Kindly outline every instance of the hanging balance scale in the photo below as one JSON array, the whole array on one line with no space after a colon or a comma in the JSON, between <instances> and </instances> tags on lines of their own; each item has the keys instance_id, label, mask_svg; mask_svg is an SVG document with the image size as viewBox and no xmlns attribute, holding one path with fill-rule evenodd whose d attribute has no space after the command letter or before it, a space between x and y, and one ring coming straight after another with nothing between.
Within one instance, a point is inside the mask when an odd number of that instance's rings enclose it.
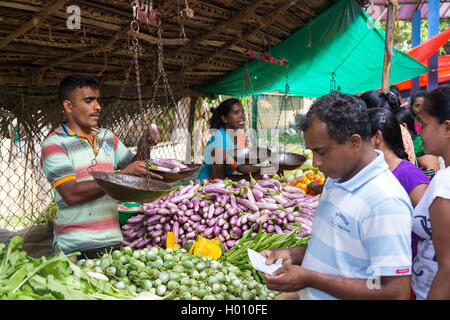
<instances>
[{"instance_id":1,"label":"hanging balance scale","mask_svg":"<svg viewBox=\"0 0 450 320\"><path fill-rule=\"evenodd\" d=\"M107 194L118 201L127 202L136 202L141 203L153 201L163 196L172 190L172 186L164 182L152 179L149 172L143 177L110 172L93 171L97 163L96 159L98 152L97 152L88 171L102 190ZM140 118L143 131L146 126L144 119L144 110L142 104L138 58L141 50L138 41L139 26L138 19L138 12L137 7L140 3L136 2L133 6L134 11L133 18L130 26L133 36L132 41L133 59L121 89L118 100L120 100L133 65L134 65L136 73L136 84L139 102L139 107L142 115ZM159 42L157 46L162 47L162 41L160 31L160 21L158 27ZM138 159L145 160L145 155L136 155ZM160 61L163 58L158 57Z\"/></svg>"},{"instance_id":2,"label":"hanging balance scale","mask_svg":"<svg viewBox=\"0 0 450 320\"><path fill-rule=\"evenodd\" d=\"M254 154L257 158L256 162L259 163L269 159L271 166L261 167L260 175L273 175L279 170L294 170L302 166L305 161L307 160L305 156L295 153L289 152L285 152L286 144L286 139L284 139L283 148L283 152L271 152L270 149L258 148L253 148L253 153L249 148L237 149L235 152L236 155L243 154ZM263 55L254 54L249 48L250 57L259 60L281 66L285 66L286 83L283 97L282 106L287 104L289 90L288 79L288 60L283 58L279 59L272 57L270 50L270 44ZM253 88L247 67L244 72L244 91L249 85L253 94ZM282 107L280 109L276 126L278 128L279 123L281 116ZM287 126L286 115L285 113L285 127ZM259 157L260 154L268 156L266 157ZM258 120L261 126L261 122L258 116Z\"/></svg>"},{"instance_id":3,"label":"hanging balance scale","mask_svg":"<svg viewBox=\"0 0 450 320\"><path fill-rule=\"evenodd\" d=\"M298 154L299 153L286 152L286 144L287 138L283 137L283 152L273 152L271 159L271 164L275 164L280 170L294 170L302 166L305 161L307 160L305 156ZM288 64L286 64L286 77L285 92L283 96L282 104L279 114L276 127L278 127L281 116L281 112L284 106L287 106L288 96L289 92L288 75ZM286 133L287 123L287 118L286 107L285 108L285 124L284 128Z\"/></svg>"}]
</instances>

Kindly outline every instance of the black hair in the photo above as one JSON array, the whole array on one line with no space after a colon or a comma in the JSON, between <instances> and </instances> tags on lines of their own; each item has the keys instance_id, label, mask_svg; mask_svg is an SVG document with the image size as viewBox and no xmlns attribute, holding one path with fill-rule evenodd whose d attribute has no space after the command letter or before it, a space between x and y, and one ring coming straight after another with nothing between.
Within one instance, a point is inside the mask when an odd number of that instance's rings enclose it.
<instances>
[{"instance_id":1,"label":"black hair","mask_svg":"<svg viewBox=\"0 0 450 320\"><path fill-rule=\"evenodd\" d=\"M450 119L450 86L446 85L446 86L439 87L426 95L425 97L426 105L424 102L425 111L432 116L438 119L439 123L441 124L445 121Z\"/></svg>"},{"instance_id":2,"label":"black hair","mask_svg":"<svg viewBox=\"0 0 450 320\"><path fill-rule=\"evenodd\" d=\"M397 120L399 124L401 124L406 123L408 130L413 133L412 134L413 139L415 138L414 137L418 135L418 134L415 128L415 122L414 115L411 110L410 108L401 108L401 110L396 113L395 114Z\"/></svg>"},{"instance_id":3,"label":"black hair","mask_svg":"<svg viewBox=\"0 0 450 320\"><path fill-rule=\"evenodd\" d=\"M340 93L338 90L317 99L312 105L310 109L300 123L300 129L305 132L310 126L314 117L317 116L322 122L326 123L329 136L341 144L346 142L354 134L360 135L363 140L367 140L371 138L370 131L370 125L366 106L363 100L356 96Z\"/></svg>"},{"instance_id":4,"label":"black hair","mask_svg":"<svg viewBox=\"0 0 450 320\"><path fill-rule=\"evenodd\" d=\"M62 105L65 100L69 99L69 95L77 88L80 88L88 86L94 89L99 89L99 82L95 78L88 76L74 74L65 77L61 82L59 86L58 93L58 99Z\"/></svg>"},{"instance_id":5,"label":"black hair","mask_svg":"<svg viewBox=\"0 0 450 320\"><path fill-rule=\"evenodd\" d=\"M221 118L222 115L226 116L230 111L233 105L236 104L241 104L241 103L238 99L232 98L228 98L230 99L225 100L219 104L220 105L216 108L211 108L212 116L210 120L209 119L210 128L218 129L225 126Z\"/></svg>"},{"instance_id":6,"label":"black hair","mask_svg":"<svg viewBox=\"0 0 450 320\"><path fill-rule=\"evenodd\" d=\"M394 93L398 96L400 97L401 95L400 91L398 87L394 85L391 85L390 87L390 91Z\"/></svg>"},{"instance_id":7,"label":"black hair","mask_svg":"<svg viewBox=\"0 0 450 320\"><path fill-rule=\"evenodd\" d=\"M388 108L395 113L399 111L401 104L399 98L397 94L391 91L386 94L384 92L376 90L371 90L364 93L361 97L365 102L367 106L367 109L378 108Z\"/></svg>"},{"instance_id":8,"label":"black hair","mask_svg":"<svg viewBox=\"0 0 450 320\"><path fill-rule=\"evenodd\" d=\"M384 141L387 145L399 158L408 160L408 156L404 148L401 131L397 120L393 112L386 108L373 108L368 110L368 113L370 121L371 136L374 136L378 130L382 133Z\"/></svg>"},{"instance_id":9,"label":"black hair","mask_svg":"<svg viewBox=\"0 0 450 320\"><path fill-rule=\"evenodd\" d=\"M426 91L422 90L420 90L416 92L411 96L410 103L410 107L411 111L416 118L418 116L415 113L413 108L415 100L419 97L425 97L426 93L427 95Z\"/></svg>"}]
</instances>

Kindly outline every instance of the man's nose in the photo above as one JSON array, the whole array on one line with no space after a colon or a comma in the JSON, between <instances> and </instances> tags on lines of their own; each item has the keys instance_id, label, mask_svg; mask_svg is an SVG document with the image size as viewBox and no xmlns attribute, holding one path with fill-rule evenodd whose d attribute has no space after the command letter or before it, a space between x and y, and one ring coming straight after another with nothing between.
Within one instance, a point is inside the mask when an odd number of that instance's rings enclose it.
<instances>
[{"instance_id":1,"label":"man's nose","mask_svg":"<svg viewBox=\"0 0 450 320\"><path fill-rule=\"evenodd\" d=\"M322 162L320 158L318 156L314 155L313 156L313 167L318 168L320 166L322 166Z\"/></svg>"},{"instance_id":2,"label":"man's nose","mask_svg":"<svg viewBox=\"0 0 450 320\"><path fill-rule=\"evenodd\" d=\"M100 111L102 107L101 106L98 100L95 100L94 107L93 106L94 110L99 111Z\"/></svg>"}]
</instances>

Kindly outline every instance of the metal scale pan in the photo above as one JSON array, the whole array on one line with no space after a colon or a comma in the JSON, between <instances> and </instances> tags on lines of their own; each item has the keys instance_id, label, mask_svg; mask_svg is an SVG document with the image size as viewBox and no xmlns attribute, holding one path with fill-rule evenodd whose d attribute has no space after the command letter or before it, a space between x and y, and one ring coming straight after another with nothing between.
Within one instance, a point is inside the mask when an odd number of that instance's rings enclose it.
<instances>
[{"instance_id":1,"label":"metal scale pan","mask_svg":"<svg viewBox=\"0 0 450 320\"><path fill-rule=\"evenodd\" d=\"M284 170L294 170L302 166L305 161L307 160L305 156L296 153L284 152L273 152L270 160L272 165L273 164L278 165L279 169Z\"/></svg>"},{"instance_id":2,"label":"metal scale pan","mask_svg":"<svg viewBox=\"0 0 450 320\"><path fill-rule=\"evenodd\" d=\"M117 173L95 171L91 173L91 175L103 191L114 199L124 202L136 202L140 203L151 202L163 196L172 190L172 186L164 182L152 179L148 182L147 178Z\"/></svg>"}]
</instances>

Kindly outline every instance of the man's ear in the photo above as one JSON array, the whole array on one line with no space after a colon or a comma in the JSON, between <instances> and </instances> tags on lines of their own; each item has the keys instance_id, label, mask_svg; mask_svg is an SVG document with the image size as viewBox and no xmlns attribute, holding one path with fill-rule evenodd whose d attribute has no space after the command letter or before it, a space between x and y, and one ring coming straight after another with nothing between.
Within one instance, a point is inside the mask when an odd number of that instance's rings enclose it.
<instances>
[{"instance_id":1,"label":"man's ear","mask_svg":"<svg viewBox=\"0 0 450 320\"><path fill-rule=\"evenodd\" d=\"M450 120L445 120L443 124L445 125L444 132L444 134L446 138L450 138Z\"/></svg>"},{"instance_id":2,"label":"man's ear","mask_svg":"<svg viewBox=\"0 0 450 320\"><path fill-rule=\"evenodd\" d=\"M71 101L67 99L62 102L64 103L62 103L64 108L66 112L70 114L71 112L72 114L72 110L73 106L71 102L69 102Z\"/></svg>"},{"instance_id":3,"label":"man's ear","mask_svg":"<svg viewBox=\"0 0 450 320\"><path fill-rule=\"evenodd\" d=\"M362 144L362 140L361 136L357 134L353 134L350 138L350 142L352 146L355 150L359 150L361 148Z\"/></svg>"}]
</instances>

